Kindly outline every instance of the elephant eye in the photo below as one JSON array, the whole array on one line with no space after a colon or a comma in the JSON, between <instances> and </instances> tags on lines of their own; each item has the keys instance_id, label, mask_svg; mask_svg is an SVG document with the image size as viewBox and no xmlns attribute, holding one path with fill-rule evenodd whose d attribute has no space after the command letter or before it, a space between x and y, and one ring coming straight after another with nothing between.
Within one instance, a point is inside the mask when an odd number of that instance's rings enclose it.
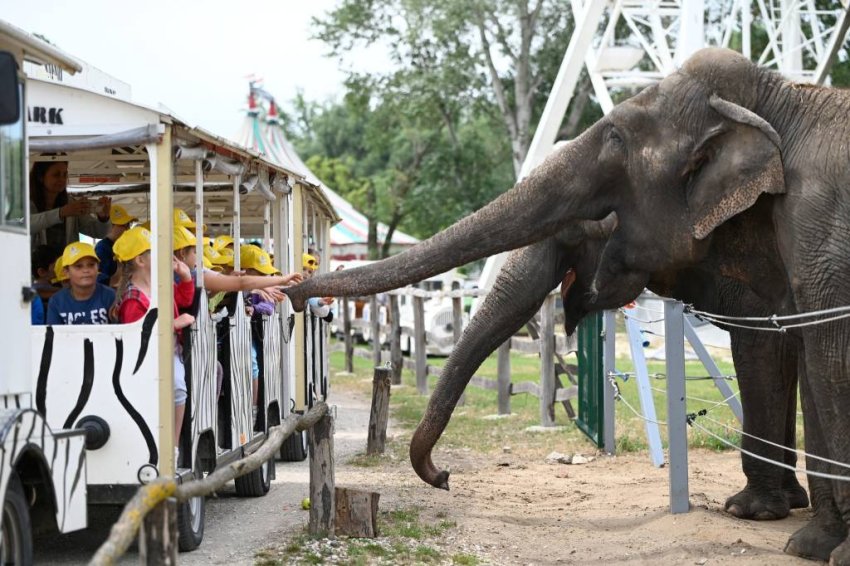
<instances>
[{"instance_id":1,"label":"elephant eye","mask_svg":"<svg viewBox=\"0 0 850 566\"><path fill-rule=\"evenodd\" d=\"M624 147L624 141L621 135L615 128L611 128L608 132L607 136L610 143L616 147Z\"/></svg>"}]
</instances>

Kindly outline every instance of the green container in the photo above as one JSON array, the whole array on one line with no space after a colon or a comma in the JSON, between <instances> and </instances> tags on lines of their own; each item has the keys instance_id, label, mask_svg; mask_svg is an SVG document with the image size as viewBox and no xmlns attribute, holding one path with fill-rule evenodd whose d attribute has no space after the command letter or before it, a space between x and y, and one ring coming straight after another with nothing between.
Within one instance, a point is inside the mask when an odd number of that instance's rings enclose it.
<instances>
[{"instance_id":1,"label":"green container","mask_svg":"<svg viewBox=\"0 0 850 566\"><path fill-rule=\"evenodd\" d=\"M604 401L603 334L603 312L598 312L584 318L578 327L578 415L576 421L577 426L600 448L604 446L604 414L603 407Z\"/></svg>"}]
</instances>

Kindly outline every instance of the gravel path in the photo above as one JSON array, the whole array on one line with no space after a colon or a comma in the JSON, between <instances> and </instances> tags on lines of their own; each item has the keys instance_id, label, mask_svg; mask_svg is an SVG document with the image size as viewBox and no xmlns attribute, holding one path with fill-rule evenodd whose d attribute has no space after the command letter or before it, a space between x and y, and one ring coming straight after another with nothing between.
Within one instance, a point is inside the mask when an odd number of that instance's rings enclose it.
<instances>
[{"instance_id":1,"label":"gravel path","mask_svg":"<svg viewBox=\"0 0 850 566\"><path fill-rule=\"evenodd\" d=\"M195 552L179 554L179 564L218 564L241 565L253 564L255 552L279 539L284 532L296 530L307 524L308 514L299 507L302 499L308 496L309 471L308 461L294 463L277 462L275 479L266 497L248 499L236 497L232 483L215 498L207 498L207 505L204 542ZM121 510L92 508L89 517L90 528L68 535L39 537L34 540L36 564L86 564L106 536ZM341 464L354 454L365 450L370 405L368 399L334 391L328 403L337 407L334 442L335 462ZM134 545L120 564L138 564L138 555Z\"/></svg>"}]
</instances>

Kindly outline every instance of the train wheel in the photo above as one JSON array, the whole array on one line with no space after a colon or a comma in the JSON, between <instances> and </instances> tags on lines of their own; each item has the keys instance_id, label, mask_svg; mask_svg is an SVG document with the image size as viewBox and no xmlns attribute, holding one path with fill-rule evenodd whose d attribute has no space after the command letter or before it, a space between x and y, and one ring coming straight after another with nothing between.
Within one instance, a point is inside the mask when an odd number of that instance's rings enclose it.
<instances>
[{"instance_id":1,"label":"train wheel","mask_svg":"<svg viewBox=\"0 0 850 566\"><path fill-rule=\"evenodd\" d=\"M307 444L307 433L303 431L296 431L285 440L281 446L280 451L280 457L282 461L293 462L302 461L306 459L308 453Z\"/></svg>"},{"instance_id":2,"label":"train wheel","mask_svg":"<svg viewBox=\"0 0 850 566\"><path fill-rule=\"evenodd\" d=\"M203 540L205 521L205 496L199 496L178 504L177 526L178 532L178 548L180 552L187 552L192 551L199 547ZM203 479L203 474L199 462L196 462L193 472L195 479Z\"/></svg>"},{"instance_id":3,"label":"train wheel","mask_svg":"<svg viewBox=\"0 0 850 566\"><path fill-rule=\"evenodd\" d=\"M22 485L16 473L12 472L7 487L3 504L2 527L2 545L0 545L0 562L4 565L29 565L33 563L33 548L29 509Z\"/></svg>"},{"instance_id":4,"label":"train wheel","mask_svg":"<svg viewBox=\"0 0 850 566\"><path fill-rule=\"evenodd\" d=\"M274 459L271 458L254 471L235 479L236 494L241 497L260 497L266 495L270 489L271 481L271 468L274 464Z\"/></svg>"}]
</instances>

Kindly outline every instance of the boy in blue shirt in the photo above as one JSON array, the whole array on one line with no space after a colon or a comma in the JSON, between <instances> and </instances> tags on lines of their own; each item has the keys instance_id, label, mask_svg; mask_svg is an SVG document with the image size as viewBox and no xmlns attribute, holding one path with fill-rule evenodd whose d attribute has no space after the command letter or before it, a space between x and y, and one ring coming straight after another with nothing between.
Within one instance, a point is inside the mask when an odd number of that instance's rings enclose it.
<instances>
[{"instance_id":1,"label":"boy in blue shirt","mask_svg":"<svg viewBox=\"0 0 850 566\"><path fill-rule=\"evenodd\" d=\"M47 324L109 324L108 312L115 300L115 291L97 282L98 270L98 258L93 245L81 242L74 242L65 247L62 257L63 270L69 279L69 286L56 293L51 299L48 306Z\"/></svg>"}]
</instances>

